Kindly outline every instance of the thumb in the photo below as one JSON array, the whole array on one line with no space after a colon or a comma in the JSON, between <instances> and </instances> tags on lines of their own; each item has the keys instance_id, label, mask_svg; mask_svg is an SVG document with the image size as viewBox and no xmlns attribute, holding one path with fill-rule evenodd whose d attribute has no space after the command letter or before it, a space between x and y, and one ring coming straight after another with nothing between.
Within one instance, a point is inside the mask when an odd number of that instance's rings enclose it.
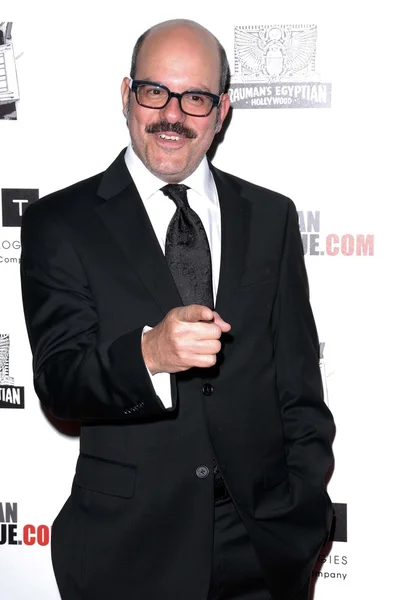
<instances>
[{"instance_id":1,"label":"thumb","mask_svg":"<svg viewBox=\"0 0 401 600\"><path fill-rule=\"evenodd\" d=\"M212 310L205 306L199 305L188 305L183 308L182 320L188 322L211 321L213 320L213 316L214 314Z\"/></svg>"},{"instance_id":2,"label":"thumb","mask_svg":"<svg viewBox=\"0 0 401 600\"><path fill-rule=\"evenodd\" d=\"M213 311L213 322L219 326L222 332L226 332L230 331L231 327L230 323L225 322L217 312Z\"/></svg>"}]
</instances>

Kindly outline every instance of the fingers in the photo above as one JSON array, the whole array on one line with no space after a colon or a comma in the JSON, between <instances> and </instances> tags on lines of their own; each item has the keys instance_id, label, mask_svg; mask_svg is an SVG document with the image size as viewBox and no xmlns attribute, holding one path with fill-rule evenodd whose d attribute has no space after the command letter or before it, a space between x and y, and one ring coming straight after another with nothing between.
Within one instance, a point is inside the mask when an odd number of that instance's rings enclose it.
<instances>
[{"instance_id":1,"label":"fingers","mask_svg":"<svg viewBox=\"0 0 401 600\"><path fill-rule=\"evenodd\" d=\"M191 343L191 352L194 354L203 355L216 354L220 352L222 346L221 342L217 339L202 339L204 340L199 340Z\"/></svg>"},{"instance_id":2,"label":"fingers","mask_svg":"<svg viewBox=\"0 0 401 600\"><path fill-rule=\"evenodd\" d=\"M227 332L231 329L231 325L223 320L217 311L213 311L207 307L200 305L195 305L195 304L177 308L177 317L180 320L194 323L199 322L213 322L220 328L222 332Z\"/></svg>"},{"instance_id":3,"label":"fingers","mask_svg":"<svg viewBox=\"0 0 401 600\"><path fill-rule=\"evenodd\" d=\"M216 354L210 354L206 355L198 355L193 358L193 366L197 367L198 368L208 368L212 367L216 364L217 360L217 358Z\"/></svg>"},{"instance_id":4,"label":"fingers","mask_svg":"<svg viewBox=\"0 0 401 600\"><path fill-rule=\"evenodd\" d=\"M220 340L222 333L230 331L231 325L223 320L218 313L204 306L198 305L189 305L172 309L164 319L150 331L144 333L142 341L142 352L146 366L152 374L160 372L167 372L172 373L186 370L192 367L200 367L207 368L216 364L217 356L221 352L222 345Z\"/></svg>"}]
</instances>

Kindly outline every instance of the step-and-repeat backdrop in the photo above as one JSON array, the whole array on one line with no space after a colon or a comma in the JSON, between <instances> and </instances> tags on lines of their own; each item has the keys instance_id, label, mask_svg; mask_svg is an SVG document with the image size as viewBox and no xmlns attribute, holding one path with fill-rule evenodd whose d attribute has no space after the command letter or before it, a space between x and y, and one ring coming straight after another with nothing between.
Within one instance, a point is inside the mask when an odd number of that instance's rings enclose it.
<instances>
[{"instance_id":1,"label":"step-and-repeat backdrop","mask_svg":"<svg viewBox=\"0 0 401 600\"><path fill-rule=\"evenodd\" d=\"M332 2L240 2L236 8L226 3L166 3L156 0L151 5L114 1L103 14L96 2L72 2L47 6L35 3L3 16L11 21L0 22L0 441L0 599L5 600L57 600L59 596L50 564L51 524L69 493L78 451L78 429L74 424L55 421L42 410L32 386L31 355L24 324L19 281L20 219L28 204L48 193L103 170L128 142L119 93L121 79L129 73L130 57L135 38L155 22L178 17L193 18L215 33L227 50L232 72L230 95L233 109L229 126L213 160L222 169L291 197L297 205L313 305L320 337L321 364L326 400L337 421L335 470L328 488L337 512L330 542L322 550L314 572L314 600L397 598L398 588L397 550L400 530L397 507L399 394L397 353L399 336L398 248L399 184L399 61L395 9L383 2L368 6L363 0ZM258 60L253 60L249 48L258 47Z\"/></svg>"}]
</instances>

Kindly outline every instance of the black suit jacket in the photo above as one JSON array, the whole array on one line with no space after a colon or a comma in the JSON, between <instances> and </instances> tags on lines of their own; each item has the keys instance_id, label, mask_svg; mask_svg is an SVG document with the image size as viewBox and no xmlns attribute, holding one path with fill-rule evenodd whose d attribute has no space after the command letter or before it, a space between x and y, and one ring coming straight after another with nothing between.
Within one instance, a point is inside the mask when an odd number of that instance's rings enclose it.
<instances>
[{"instance_id":1,"label":"black suit jacket","mask_svg":"<svg viewBox=\"0 0 401 600\"><path fill-rule=\"evenodd\" d=\"M222 233L222 259L216 309L233 327L225 336L216 367L171 375L173 407L165 410L150 381L140 352L143 325L153 326L181 302L153 229L125 164L123 152L105 172L37 201L25 211L22 227L22 289L27 326L34 357L34 386L41 401L56 417L82 421L80 454L71 494L54 523L52 543L53 563L62 598L73 599L205 600L211 572L213 523L213 477L197 477L197 466L205 465L211 473L213 454L258 555L274 600L290 600L306 581L331 525L332 507L325 490L325 475L331 463L332 417L323 400L318 358L318 340L308 298L308 287L296 210L290 199L212 168L221 204Z\"/></svg>"}]
</instances>

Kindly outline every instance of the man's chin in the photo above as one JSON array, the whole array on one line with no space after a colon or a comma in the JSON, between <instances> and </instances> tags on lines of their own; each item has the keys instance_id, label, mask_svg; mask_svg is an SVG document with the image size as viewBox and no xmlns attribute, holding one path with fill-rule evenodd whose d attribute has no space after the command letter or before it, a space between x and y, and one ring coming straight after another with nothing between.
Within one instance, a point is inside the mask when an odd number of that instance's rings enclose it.
<instances>
[{"instance_id":1,"label":"man's chin","mask_svg":"<svg viewBox=\"0 0 401 600\"><path fill-rule=\"evenodd\" d=\"M164 181L168 183L177 183L188 177L195 169L191 168L188 164L176 161L170 161L168 162L165 161L161 162L153 162L147 165L148 170L150 170L155 176Z\"/></svg>"}]
</instances>

